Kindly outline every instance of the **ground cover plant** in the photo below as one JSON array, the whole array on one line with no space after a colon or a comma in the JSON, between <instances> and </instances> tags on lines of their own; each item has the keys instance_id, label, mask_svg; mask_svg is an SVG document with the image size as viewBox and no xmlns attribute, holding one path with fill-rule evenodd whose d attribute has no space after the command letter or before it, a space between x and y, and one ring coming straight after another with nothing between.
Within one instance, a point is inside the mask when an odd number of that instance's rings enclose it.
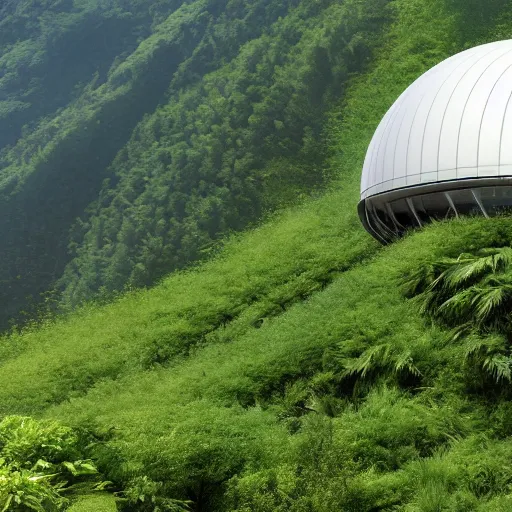
<instances>
[{"instance_id":1,"label":"ground cover plant","mask_svg":"<svg viewBox=\"0 0 512 512\"><path fill-rule=\"evenodd\" d=\"M1 510L50 512L63 510L74 501L82 501L109 486L110 482L102 480L93 460L84 458L86 452L95 444L92 437L83 432L75 431L54 421L37 421L29 417L17 416L6 416L0 423L0 502ZM94 498L100 503L106 501L104 493Z\"/></svg>"},{"instance_id":2,"label":"ground cover plant","mask_svg":"<svg viewBox=\"0 0 512 512\"><path fill-rule=\"evenodd\" d=\"M178 510L246 512L307 511L392 512L507 511L512 503L510 360L509 283L512 221L506 216L493 219L467 218L437 223L383 248L362 230L356 212L360 172L365 150L378 121L399 93L425 70L452 53L481 42L510 36L506 2L491 2L490 6L452 1L396 0L389 5L392 15L375 58L368 63L366 72L353 75L342 102L329 109L322 126L326 148L323 164L333 178L329 190L267 218L264 224L243 234L234 235L213 250L210 262L166 276L154 289L133 291L108 304L89 304L66 316L50 319L0 338L0 409L2 416L24 415L89 431L99 440L91 457L103 479L113 482L110 495L85 493L69 507L81 512L100 507L147 511Z\"/></svg>"}]
</instances>

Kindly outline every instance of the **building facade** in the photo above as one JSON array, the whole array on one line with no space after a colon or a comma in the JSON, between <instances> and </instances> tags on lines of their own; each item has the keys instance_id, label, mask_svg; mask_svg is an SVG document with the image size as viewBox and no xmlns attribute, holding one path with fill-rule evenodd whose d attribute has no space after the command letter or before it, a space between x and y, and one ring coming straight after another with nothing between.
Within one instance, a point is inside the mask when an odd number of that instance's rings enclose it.
<instances>
[{"instance_id":1,"label":"building facade","mask_svg":"<svg viewBox=\"0 0 512 512\"><path fill-rule=\"evenodd\" d=\"M422 75L398 98L379 124L368 149L364 164L361 183L361 199L358 208L362 223L373 236L384 243L391 241L412 227L421 226L433 219L442 219L467 214L479 214L488 217L512 208L512 39L478 46L448 58Z\"/></svg>"}]
</instances>

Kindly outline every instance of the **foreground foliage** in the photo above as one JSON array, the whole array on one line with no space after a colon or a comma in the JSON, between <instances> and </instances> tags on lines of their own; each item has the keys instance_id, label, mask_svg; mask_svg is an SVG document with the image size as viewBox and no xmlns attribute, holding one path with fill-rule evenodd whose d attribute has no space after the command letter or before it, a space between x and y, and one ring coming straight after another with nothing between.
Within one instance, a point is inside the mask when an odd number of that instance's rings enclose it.
<instances>
[{"instance_id":1,"label":"foreground foliage","mask_svg":"<svg viewBox=\"0 0 512 512\"><path fill-rule=\"evenodd\" d=\"M415 271L406 281L406 293L411 296L419 295L422 312L431 318L450 327L457 327L461 330L475 329L481 332L495 331L506 333L512 330L510 314L512 307L512 247L482 249L478 254L463 253L456 258L446 258L424 265Z\"/></svg>"},{"instance_id":2,"label":"foreground foliage","mask_svg":"<svg viewBox=\"0 0 512 512\"><path fill-rule=\"evenodd\" d=\"M0 423L0 506L2 511L19 511L54 512L65 509L70 501L65 495L81 494L105 488L110 483L101 481L99 473L94 462L89 459L83 459L86 438L79 436L76 432L53 421L38 422L29 417L15 416L6 416Z\"/></svg>"}]
</instances>

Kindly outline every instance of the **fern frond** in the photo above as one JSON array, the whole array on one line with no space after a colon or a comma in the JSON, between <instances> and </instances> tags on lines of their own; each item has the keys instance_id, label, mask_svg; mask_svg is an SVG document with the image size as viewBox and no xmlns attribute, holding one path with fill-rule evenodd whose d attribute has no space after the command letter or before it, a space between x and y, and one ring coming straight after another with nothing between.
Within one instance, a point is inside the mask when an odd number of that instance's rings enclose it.
<instances>
[{"instance_id":1,"label":"fern frond","mask_svg":"<svg viewBox=\"0 0 512 512\"><path fill-rule=\"evenodd\" d=\"M465 321L472 316L474 304L473 303L474 290L470 288L459 292L449 298L439 305L435 314L435 316L449 323Z\"/></svg>"},{"instance_id":2,"label":"fern frond","mask_svg":"<svg viewBox=\"0 0 512 512\"><path fill-rule=\"evenodd\" d=\"M351 376L358 375L363 378L372 371L376 369L382 362L387 360L388 354L390 349L390 345L386 343L387 344L382 344L371 347L366 350L357 358L344 361L345 369L343 373L344 376Z\"/></svg>"},{"instance_id":3,"label":"fern frond","mask_svg":"<svg viewBox=\"0 0 512 512\"><path fill-rule=\"evenodd\" d=\"M485 370L498 382L501 380L506 380L510 382L512 379L512 360L508 357L501 354L493 354L485 359L482 366L484 370Z\"/></svg>"},{"instance_id":4,"label":"fern frond","mask_svg":"<svg viewBox=\"0 0 512 512\"><path fill-rule=\"evenodd\" d=\"M442 277L444 282L445 287L451 290L456 290L464 286L473 284L482 278L486 273L495 273L498 267L495 253L487 256L479 256L466 257L463 259L458 259L456 264L447 269Z\"/></svg>"},{"instance_id":5,"label":"fern frond","mask_svg":"<svg viewBox=\"0 0 512 512\"><path fill-rule=\"evenodd\" d=\"M408 294L417 298L420 305L420 312L430 318L439 320L451 326L468 322L474 317L478 325L489 324L496 326L499 313L508 305L512 306L512 247L484 249L475 255L464 253L457 258L444 258L432 263L422 265L416 272L411 274L405 284Z\"/></svg>"},{"instance_id":6,"label":"fern frond","mask_svg":"<svg viewBox=\"0 0 512 512\"><path fill-rule=\"evenodd\" d=\"M377 371L381 374L396 375L406 371L415 376L422 377L421 373L414 363L412 352L409 350L399 351L388 343L377 345L366 350L357 358L348 360L344 360L345 369L343 375L344 377L355 376L365 379L368 375L376 373Z\"/></svg>"},{"instance_id":7,"label":"fern frond","mask_svg":"<svg viewBox=\"0 0 512 512\"><path fill-rule=\"evenodd\" d=\"M394 361L394 369L395 373L401 373L404 369L408 371L412 375L420 377L422 375L420 371L414 364L412 354L410 350L401 353L397 355Z\"/></svg>"},{"instance_id":8,"label":"fern frond","mask_svg":"<svg viewBox=\"0 0 512 512\"><path fill-rule=\"evenodd\" d=\"M495 333L483 336L473 333L466 337L464 345L464 355L465 361L480 354L485 355L492 355L506 348L506 341L505 337L499 334Z\"/></svg>"},{"instance_id":9,"label":"fern frond","mask_svg":"<svg viewBox=\"0 0 512 512\"><path fill-rule=\"evenodd\" d=\"M475 314L477 322L481 324L497 313L497 311L502 305L506 296L506 291L503 287L482 288L474 287L473 291L474 295L472 299L472 304Z\"/></svg>"},{"instance_id":10,"label":"fern frond","mask_svg":"<svg viewBox=\"0 0 512 512\"><path fill-rule=\"evenodd\" d=\"M455 342L463 338L468 337L473 334L474 328L473 322L469 321L459 325L451 330L449 338L451 341Z\"/></svg>"},{"instance_id":11,"label":"fern frond","mask_svg":"<svg viewBox=\"0 0 512 512\"><path fill-rule=\"evenodd\" d=\"M439 276L454 263L451 259L443 258L433 262L425 263L402 278L402 290L405 296L410 297L416 296L430 288Z\"/></svg>"},{"instance_id":12,"label":"fern frond","mask_svg":"<svg viewBox=\"0 0 512 512\"><path fill-rule=\"evenodd\" d=\"M505 246L497 249L495 248L488 248L480 250L480 254L485 255L491 255L493 259L493 272L502 272L508 269L512 264L512 247Z\"/></svg>"},{"instance_id":13,"label":"fern frond","mask_svg":"<svg viewBox=\"0 0 512 512\"><path fill-rule=\"evenodd\" d=\"M476 354L482 351L486 346L485 340L483 337L473 334L468 336L465 340L464 347L464 359L467 360Z\"/></svg>"},{"instance_id":14,"label":"fern frond","mask_svg":"<svg viewBox=\"0 0 512 512\"><path fill-rule=\"evenodd\" d=\"M483 286L501 286L503 287L508 286L512 286L512 273L508 272L506 273L501 272L489 275L483 278L480 283Z\"/></svg>"}]
</instances>

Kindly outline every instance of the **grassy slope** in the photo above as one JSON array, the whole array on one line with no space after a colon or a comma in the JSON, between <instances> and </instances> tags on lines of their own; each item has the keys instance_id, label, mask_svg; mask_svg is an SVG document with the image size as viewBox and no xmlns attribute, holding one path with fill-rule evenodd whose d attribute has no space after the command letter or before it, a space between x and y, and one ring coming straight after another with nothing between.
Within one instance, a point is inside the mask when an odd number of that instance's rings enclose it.
<instances>
[{"instance_id":1,"label":"grassy slope","mask_svg":"<svg viewBox=\"0 0 512 512\"><path fill-rule=\"evenodd\" d=\"M147 367L155 362L162 363L211 337L229 337L218 327L227 323L234 336L283 312L291 302L300 300L330 282L334 275L368 255L377 245L358 229L358 237L345 235L340 226L358 223L352 211L339 209L340 194L333 193L307 207L287 214L226 247L221 257L195 271L175 274L152 291L132 293L117 302L102 308L91 307L67 319L42 329L8 338L3 346L2 383L0 406L5 413L14 408L28 413L87 389L99 378L110 377ZM8 357L17 354L20 349L24 351L17 357Z\"/></svg>"},{"instance_id":2,"label":"grassy slope","mask_svg":"<svg viewBox=\"0 0 512 512\"><path fill-rule=\"evenodd\" d=\"M106 494L95 495L85 496L76 501L68 510L70 512L114 512L117 510L114 498L110 495Z\"/></svg>"},{"instance_id":3,"label":"grassy slope","mask_svg":"<svg viewBox=\"0 0 512 512\"><path fill-rule=\"evenodd\" d=\"M70 423L118 430L109 446L118 453L105 462L110 477L125 481L140 472L165 483L165 492L176 497L191 497L202 507L236 510L326 510L389 510L395 503L412 510L507 510L508 496L498 497L511 481L504 464L510 449L506 419L496 413L492 424L483 422L492 411L466 392L468 377L461 346L446 344L446 335L424 324L414 308L403 299L397 286L397 276L432 256L457 253L476 247L510 242L512 227L508 220L468 220L437 225L382 250L360 229L355 210L362 157L379 118L405 86L421 72L453 51L457 20L444 11L442 2L396 1L400 16L377 63L368 75L355 80L340 122L334 112L330 135L344 151L333 157L332 165L340 167L341 181L325 196L275 218L261 228L230 242L217 259L191 272L174 274L153 290L130 295L104 308L93 307L41 330L6 339L0 375L0 407L3 413L28 413L56 417ZM359 369L371 355L370 347L387 343L392 347L390 359L409 358L421 373L421 378L398 374L376 360L364 379ZM386 376L386 387L371 386L380 374ZM241 474L222 488L216 488L235 473ZM351 378L342 373L346 367L355 369ZM420 386L423 391L410 394L410 388Z\"/></svg>"}]
</instances>

